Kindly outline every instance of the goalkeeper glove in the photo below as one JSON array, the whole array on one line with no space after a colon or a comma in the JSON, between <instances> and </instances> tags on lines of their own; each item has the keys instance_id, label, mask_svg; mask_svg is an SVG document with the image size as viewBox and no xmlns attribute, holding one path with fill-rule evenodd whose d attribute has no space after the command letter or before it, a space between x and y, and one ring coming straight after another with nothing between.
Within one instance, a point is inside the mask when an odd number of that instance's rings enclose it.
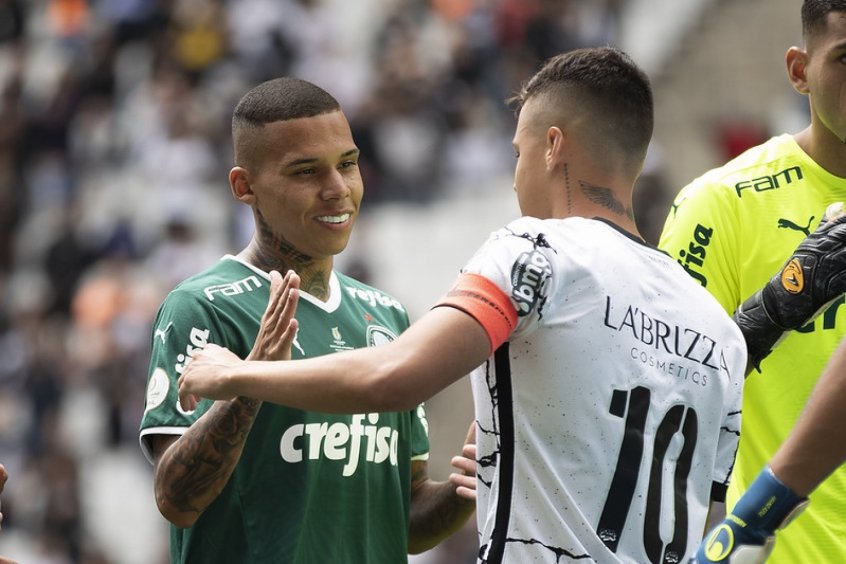
<instances>
[{"instance_id":1,"label":"goalkeeper glove","mask_svg":"<svg viewBox=\"0 0 846 564\"><path fill-rule=\"evenodd\" d=\"M839 202L829 206L823 220L817 229L803 240L783 267L767 284L738 307L733 317L744 336L748 350L749 368L754 367L760 371L760 363L789 331L801 327L813 319L834 300L846 293L846 215L843 211L843 204Z\"/></svg>"},{"instance_id":2,"label":"goalkeeper glove","mask_svg":"<svg viewBox=\"0 0 846 564\"><path fill-rule=\"evenodd\" d=\"M690 564L722 563L729 564L758 564L764 562L773 548L775 540L775 531L788 525L809 503L808 499L800 497L774 475L769 467L765 467L738 501L731 513L705 537Z\"/></svg>"}]
</instances>

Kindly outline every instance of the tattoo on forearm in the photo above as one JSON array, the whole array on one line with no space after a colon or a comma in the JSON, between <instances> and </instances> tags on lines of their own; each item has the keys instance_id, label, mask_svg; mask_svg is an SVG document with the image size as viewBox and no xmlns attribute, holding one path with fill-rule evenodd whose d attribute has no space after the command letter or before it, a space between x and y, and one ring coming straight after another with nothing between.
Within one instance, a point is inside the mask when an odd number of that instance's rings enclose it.
<instances>
[{"instance_id":1,"label":"tattoo on forearm","mask_svg":"<svg viewBox=\"0 0 846 564\"><path fill-rule=\"evenodd\" d=\"M183 512L201 512L206 506L199 507L198 503L208 503L207 497L210 491L217 493L223 489L237 462L261 402L252 399L238 398L217 410L213 409L195 423L191 430L180 439L178 448L174 450L168 469L171 478L166 481L167 488L162 493L174 507Z\"/></svg>"},{"instance_id":2,"label":"tattoo on forearm","mask_svg":"<svg viewBox=\"0 0 846 564\"><path fill-rule=\"evenodd\" d=\"M633 209L625 207L621 201L615 197L614 192L609 188L596 185L583 181L578 181L582 191L589 200L606 208L619 215L626 215L631 218L634 218Z\"/></svg>"}]
</instances>

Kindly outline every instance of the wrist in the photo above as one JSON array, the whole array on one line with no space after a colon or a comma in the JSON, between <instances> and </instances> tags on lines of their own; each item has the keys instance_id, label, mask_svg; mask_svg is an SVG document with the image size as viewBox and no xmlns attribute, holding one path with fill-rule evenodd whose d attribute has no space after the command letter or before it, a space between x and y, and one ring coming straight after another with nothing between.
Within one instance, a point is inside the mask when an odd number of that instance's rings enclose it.
<instances>
[{"instance_id":1,"label":"wrist","mask_svg":"<svg viewBox=\"0 0 846 564\"><path fill-rule=\"evenodd\" d=\"M742 520L741 526L764 531L768 534L772 534L777 530L782 528L795 518L808 503L808 499L797 494L774 474L768 465L761 472L752 483L726 518Z\"/></svg>"},{"instance_id":2,"label":"wrist","mask_svg":"<svg viewBox=\"0 0 846 564\"><path fill-rule=\"evenodd\" d=\"M761 361L766 358L779 341L783 338L788 329L783 326L774 319L772 312L772 307L767 304L768 300L766 296L768 287L766 286L741 303L733 315L733 319L740 329L746 342L749 364L760 370Z\"/></svg>"}]
</instances>

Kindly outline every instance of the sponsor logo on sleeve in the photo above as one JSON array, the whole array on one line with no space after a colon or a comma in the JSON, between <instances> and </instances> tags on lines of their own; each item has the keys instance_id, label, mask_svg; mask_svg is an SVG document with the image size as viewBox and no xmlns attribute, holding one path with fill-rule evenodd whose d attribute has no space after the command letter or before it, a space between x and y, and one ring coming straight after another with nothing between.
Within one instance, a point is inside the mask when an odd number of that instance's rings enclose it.
<instances>
[{"instance_id":1,"label":"sponsor logo on sleeve","mask_svg":"<svg viewBox=\"0 0 846 564\"><path fill-rule=\"evenodd\" d=\"M181 375L184 370L186 365L195 351L203 348L208 342L210 334L210 330L206 329L199 329L192 326L189 336L189 343L186 347L185 353L177 354L176 363L174 369L177 374Z\"/></svg>"},{"instance_id":2,"label":"sponsor logo on sleeve","mask_svg":"<svg viewBox=\"0 0 846 564\"><path fill-rule=\"evenodd\" d=\"M803 178L802 168L797 165L786 169L769 176L763 176L739 182L735 185L737 196L742 198L744 190L751 190L757 193L779 189Z\"/></svg>"},{"instance_id":3,"label":"sponsor logo on sleeve","mask_svg":"<svg viewBox=\"0 0 846 564\"><path fill-rule=\"evenodd\" d=\"M161 405L165 400L168 394L170 381L166 372L163 368L156 368L151 375L148 384L146 392L146 401L145 412L152 410Z\"/></svg>"},{"instance_id":4,"label":"sponsor logo on sleeve","mask_svg":"<svg viewBox=\"0 0 846 564\"><path fill-rule=\"evenodd\" d=\"M678 262L684 269L687 273L700 283L703 287L707 287L707 279L705 275L698 270L703 267L707 252L707 248L710 243L715 229L704 226L701 224L697 224L693 233L693 240L689 242L687 249L680 249Z\"/></svg>"},{"instance_id":5,"label":"sponsor logo on sleeve","mask_svg":"<svg viewBox=\"0 0 846 564\"><path fill-rule=\"evenodd\" d=\"M254 291L254 290L263 286L261 280L255 275L251 275L243 279L230 283L210 286L206 287L203 291L206 297L209 301L215 301L216 295L229 296L235 296Z\"/></svg>"},{"instance_id":6,"label":"sponsor logo on sleeve","mask_svg":"<svg viewBox=\"0 0 846 564\"><path fill-rule=\"evenodd\" d=\"M518 316L526 316L536 309L540 309L547 298L548 287L552 274L551 264L543 253L535 249L521 254L514 263L511 272L512 298L517 307Z\"/></svg>"}]
</instances>

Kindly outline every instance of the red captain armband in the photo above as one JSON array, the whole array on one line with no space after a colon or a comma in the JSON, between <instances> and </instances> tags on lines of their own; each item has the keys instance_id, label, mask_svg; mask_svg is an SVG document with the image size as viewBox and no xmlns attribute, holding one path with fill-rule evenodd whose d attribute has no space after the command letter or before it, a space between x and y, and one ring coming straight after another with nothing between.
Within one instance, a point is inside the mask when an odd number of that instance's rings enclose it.
<instances>
[{"instance_id":1,"label":"red captain armband","mask_svg":"<svg viewBox=\"0 0 846 564\"><path fill-rule=\"evenodd\" d=\"M441 300L436 303L434 307L447 306L456 308L466 313L475 319L487 332L491 345L491 352L495 351L510 335L516 326L518 316L515 307L504 291L486 277L477 274L463 273L458 278L454 285Z\"/></svg>"}]
</instances>

